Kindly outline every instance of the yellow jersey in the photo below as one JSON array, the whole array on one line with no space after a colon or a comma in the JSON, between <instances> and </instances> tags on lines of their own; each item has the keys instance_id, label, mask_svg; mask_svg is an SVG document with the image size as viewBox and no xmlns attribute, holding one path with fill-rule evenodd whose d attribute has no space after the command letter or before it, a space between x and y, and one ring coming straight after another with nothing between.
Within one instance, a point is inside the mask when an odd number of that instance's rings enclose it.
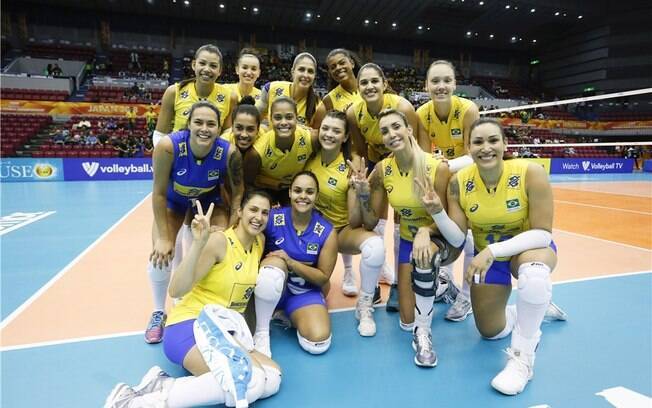
<instances>
[{"instance_id":1,"label":"yellow jersey","mask_svg":"<svg viewBox=\"0 0 652 408\"><path fill-rule=\"evenodd\" d=\"M381 165L381 169L383 173L383 185L387 193L389 203L396 213L400 215L400 237L408 241L412 242L419 228L425 226L431 225L433 221L430 215L423 206L420 200L414 195L414 176L412 168L406 173L400 172L394 155L382 160ZM424 153L425 155L425 174L431 185L433 185L436 177L437 169L442 161Z\"/></svg>"},{"instance_id":2,"label":"yellow jersey","mask_svg":"<svg viewBox=\"0 0 652 408\"><path fill-rule=\"evenodd\" d=\"M313 151L310 129L297 125L294 135L294 141L289 151L284 151L276 147L276 137L273 129L266 132L262 133L253 146L260 158L261 162L259 173L256 178L257 182L262 178L271 179L276 182L286 182L289 184L294 175L303 170Z\"/></svg>"},{"instance_id":3,"label":"yellow jersey","mask_svg":"<svg viewBox=\"0 0 652 408\"><path fill-rule=\"evenodd\" d=\"M362 101L362 99L358 91L350 92L345 89L340 85L338 85L327 94L330 98L333 108L331 108L338 111L345 112L353 104L357 102Z\"/></svg>"},{"instance_id":4,"label":"yellow jersey","mask_svg":"<svg viewBox=\"0 0 652 408\"><path fill-rule=\"evenodd\" d=\"M456 175L460 191L460 205L466 215L473 234L475 249L479 252L489 244L506 240L522 232L530 229L529 221L528 200L525 184L529 162L525 160L514 159L505 161L502 175L494 192L488 192L475 164L458 171ZM497 258L497 260L507 260L510 258Z\"/></svg>"},{"instance_id":5,"label":"yellow jersey","mask_svg":"<svg viewBox=\"0 0 652 408\"><path fill-rule=\"evenodd\" d=\"M452 96L451 104L451 108L447 119L443 121L438 118L435 112L434 103L430 101L420 107L416 111L422 126L424 126L430 138L432 147L440 149L444 158L451 159L463 156L465 150L463 137L464 131L463 127L465 114L474 103L472 101L456 96Z\"/></svg>"},{"instance_id":6,"label":"yellow jersey","mask_svg":"<svg viewBox=\"0 0 652 408\"><path fill-rule=\"evenodd\" d=\"M365 101L361 100L352 104L354 111L356 124L362 136L365 140L368 146L368 159L373 162L376 163L389 153L383 142L379 127L379 122L377 117L370 114L367 109ZM390 108L397 109L401 97L394 94L385 94L381 111Z\"/></svg>"},{"instance_id":7,"label":"yellow jersey","mask_svg":"<svg viewBox=\"0 0 652 408\"><path fill-rule=\"evenodd\" d=\"M233 228L220 232L225 236L227 243L225 258L219 263L214 265L210 270L171 310L167 320L168 325L191 319L196 319L205 304L218 304L242 313L246 308L249 300L253 294L257 279L260 261L264 250L263 235L259 234L254 241L249 252L244 248L238 239Z\"/></svg>"},{"instance_id":8,"label":"yellow jersey","mask_svg":"<svg viewBox=\"0 0 652 408\"><path fill-rule=\"evenodd\" d=\"M176 92L174 106L174 115L173 132L187 127L188 115L193 104L203 100L207 101L214 105L220 112L220 127L222 127L231 110L231 88L226 85L215 83L212 91L207 98L200 98L197 94L194 80L181 86L178 82L175 86Z\"/></svg>"},{"instance_id":9,"label":"yellow jersey","mask_svg":"<svg viewBox=\"0 0 652 408\"><path fill-rule=\"evenodd\" d=\"M226 84L227 86L231 88L233 93L234 92L237 96L238 100L239 103L241 101L243 97L247 95L241 94L240 89L237 82L236 83L232 83ZM248 96L252 96L255 100L256 102L260 99L261 91L259 88L253 87L251 92Z\"/></svg>"},{"instance_id":10,"label":"yellow jersey","mask_svg":"<svg viewBox=\"0 0 652 408\"><path fill-rule=\"evenodd\" d=\"M268 119L271 119L271 107L273 102L277 97L284 96L292 99L292 90L291 88L292 82L284 81L274 81L269 83L268 96ZM300 100L295 100L297 107L297 118L299 123L306 126L308 123L306 116L307 102L307 98L303 98Z\"/></svg>"},{"instance_id":11,"label":"yellow jersey","mask_svg":"<svg viewBox=\"0 0 652 408\"><path fill-rule=\"evenodd\" d=\"M336 159L326 166L322 161L320 151L304 168L313 172L317 178L319 183L319 192L315 206L333 225L337 230L349 224L347 200L349 167L346 162L342 153L340 152Z\"/></svg>"}]
</instances>

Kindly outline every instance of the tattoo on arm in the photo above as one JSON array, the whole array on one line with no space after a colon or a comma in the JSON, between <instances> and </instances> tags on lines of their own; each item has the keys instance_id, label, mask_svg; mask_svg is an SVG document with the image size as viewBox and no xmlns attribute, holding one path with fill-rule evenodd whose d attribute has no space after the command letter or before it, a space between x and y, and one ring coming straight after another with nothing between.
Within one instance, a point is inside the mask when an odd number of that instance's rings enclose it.
<instances>
[{"instance_id":1,"label":"tattoo on arm","mask_svg":"<svg viewBox=\"0 0 652 408\"><path fill-rule=\"evenodd\" d=\"M243 171L242 158L239 152L233 152L229 157L229 164L228 162L229 171L232 183L233 186L241 185L243 181Z\"/></svg>"},{"instance_id":2,"label":"tattoo on arm","mask_svg":"<svg viewBox=\"0 0 652 408\"><path fill-rule=\"evenodd\" d=\"M459 183L457 179L457 177L454 177L449 184L449 193L451 197L457 201L459 201L459 195L460 197L459 188Z\"/></svg>"}]
</instances>

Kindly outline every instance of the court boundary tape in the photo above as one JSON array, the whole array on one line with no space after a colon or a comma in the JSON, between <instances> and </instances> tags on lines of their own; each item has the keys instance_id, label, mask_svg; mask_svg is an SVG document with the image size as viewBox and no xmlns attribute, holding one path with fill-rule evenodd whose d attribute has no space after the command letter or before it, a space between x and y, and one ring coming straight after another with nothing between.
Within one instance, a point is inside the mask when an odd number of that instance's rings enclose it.
<instances>
[{"instance_id":1,"label":"court boundary tape","mask_svg":"<svg viewBox=\"0 0 652 408\"><path fill-rule=\"evenodd\" d=\"M0 323L0 330L4 330L6 326L10 324L17 317L27 308L33 303L46 291L51 287L59 280L75 265L88 253L93 249L113 231L118 226L123 222L151 196L150 192L132 208L80 253L70 262L47 282L4 319Z\"/></svg>"},{"instance_id":2,"label":"court boundary tape","mask_svg":"<svg viewBox=\"0 0 652 408\"><path fill-rule=\"evenodd\" d=\"M143 330L136 331L117 333L105 335L91 336L70 339L33 343L12 346L0 347L0 353L23 350L27 349L45 347L83 342L107 340L115 338L134 336L143 336ZM553 286L576 283L595 280L599 280L640 275L648 274L652 274L652 270L646 270L633 272L605 275L594 277L582 278L566 280L557 282L553 282ZM329 314L354 311L355 307L341 308L329 310ZM377 308L385 307L385 303L374 306Z\"/></svg>"}]
</instances>

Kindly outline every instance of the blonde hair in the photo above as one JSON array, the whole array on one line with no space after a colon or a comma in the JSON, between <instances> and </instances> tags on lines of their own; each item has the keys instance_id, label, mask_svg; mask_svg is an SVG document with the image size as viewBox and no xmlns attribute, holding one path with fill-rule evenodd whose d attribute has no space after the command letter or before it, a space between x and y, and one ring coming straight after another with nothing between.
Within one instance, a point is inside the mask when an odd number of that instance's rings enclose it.
<instances>
[{"instance_id":1,"label":"blonde hair","mask_svg":"<svg viewBox=\"0 0 652 408\"><path fill-rule=\"evenodd\" d=\"M430 181L427 176L426 169L426 152L423 151L418 144L412 132L408 137L409 142L413 155L412 171L414 179L419 181L423 185L428 185ZM383 117L395 114L401 118L407 128L411 128L405 115L401 112L392 108L381 111L378 115L378 121L380 121ZM413 187L413 193L414 197L420 200L424 193L418 184L414 182Z\"/></svg>"}]
</instances>

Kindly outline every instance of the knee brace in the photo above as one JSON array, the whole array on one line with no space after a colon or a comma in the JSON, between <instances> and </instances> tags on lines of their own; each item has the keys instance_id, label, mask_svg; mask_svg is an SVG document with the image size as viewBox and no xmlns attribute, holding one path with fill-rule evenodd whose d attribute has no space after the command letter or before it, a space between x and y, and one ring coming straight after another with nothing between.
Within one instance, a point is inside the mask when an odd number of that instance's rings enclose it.
<instances>
[{"instance_id":1,"label":"knee brace","mask_svg":"<svg viewBox=\"0 0 652 408\"><path fill-rule=\"evenodd\" d=\"M436 291L438 284L436 277L438 273L438 268L435 270L421 270L417 268L413 260L412 262L413 267L412 274L412 287L415 293L421 296L426 297L432 297L436 296Z\"/></svg>"},{"instance_id":2,"label":"knee brace","mask_svg":"<svg viewBox=\"0 0 652 408\"><path fill-rule=\"evenodd\" d=\"M546 304L550 302L552 298L552 286L550 276L551 271L548 266L541 262L528 262L521 265L518 270L518 295L521 300L530 304L537 305Z\"/></svg>"},{"instance_id":3,"label":"knee brace","mask_svg":"<svg viewBox=\"0 0 652 408\"><path fill-rule=\"evenodd\" d=\"M151 282L166 282L170 280L172 266L169 264L160 268L156 267L150 262L148 265L148 274Z\"/></svg>"},{"instance_id":4,"label":"knee brace","mask_svg":"<svg viewBox=\"0 0 652 408\"><path fill-rule=\"evenodd\" d=\"M375 233L379 235L384 239L385 228L387 221L388 220L383 219L379 219L376 226L373 230Z\"/></svg>"},{"instance_id":5,"label":"knee brace","mask_svg":"<svg viewBox=\"0 0 652 408\"><path fill-rule=\"evenodd\" d=\"M265 380L264 389L262 395L258 398L266 398L271 396L275 394L279 391L282 378L280 370L272 366L262 365L265 375Z\"/></svg>"},{"instance_id":6,"label":"knee brace","mask_svg":"<svg viewBox=\"0 0 652 408\"><path fill-rule=\"evenodd\" d=\"M283 289L285 281L285 272L275 266L265 265L260 269L255 288L254 293L256 297L264 300L271 301L280 299Z\"/></svg>"},{"instance_id":7,"label":"knee brace","mask_svg":"<svg viewBox=\"0 0 652 408\"><path fill-rule=\"evenodd\" d=\"M329 348L331 344L332 334L327 339L320 341L314 342L304 338L297 330L297 335L298 341L300 345L303 349L311 354L316 355L322 354L326 352Z\"/></svg>"},{"instance_id":8,"label":"knee brace","mask_svg":"<svg viewBox=\"0 0 652 408\"><path fill-rule=\"evenodd\" d=\"M385 254L384 243L382 239L378 236L374 236L365 240L360 246L361 254L362 258L366 264L372 267L376 267L380 268L383 264L385 260Z\"/></svg>"}]
</instances>

